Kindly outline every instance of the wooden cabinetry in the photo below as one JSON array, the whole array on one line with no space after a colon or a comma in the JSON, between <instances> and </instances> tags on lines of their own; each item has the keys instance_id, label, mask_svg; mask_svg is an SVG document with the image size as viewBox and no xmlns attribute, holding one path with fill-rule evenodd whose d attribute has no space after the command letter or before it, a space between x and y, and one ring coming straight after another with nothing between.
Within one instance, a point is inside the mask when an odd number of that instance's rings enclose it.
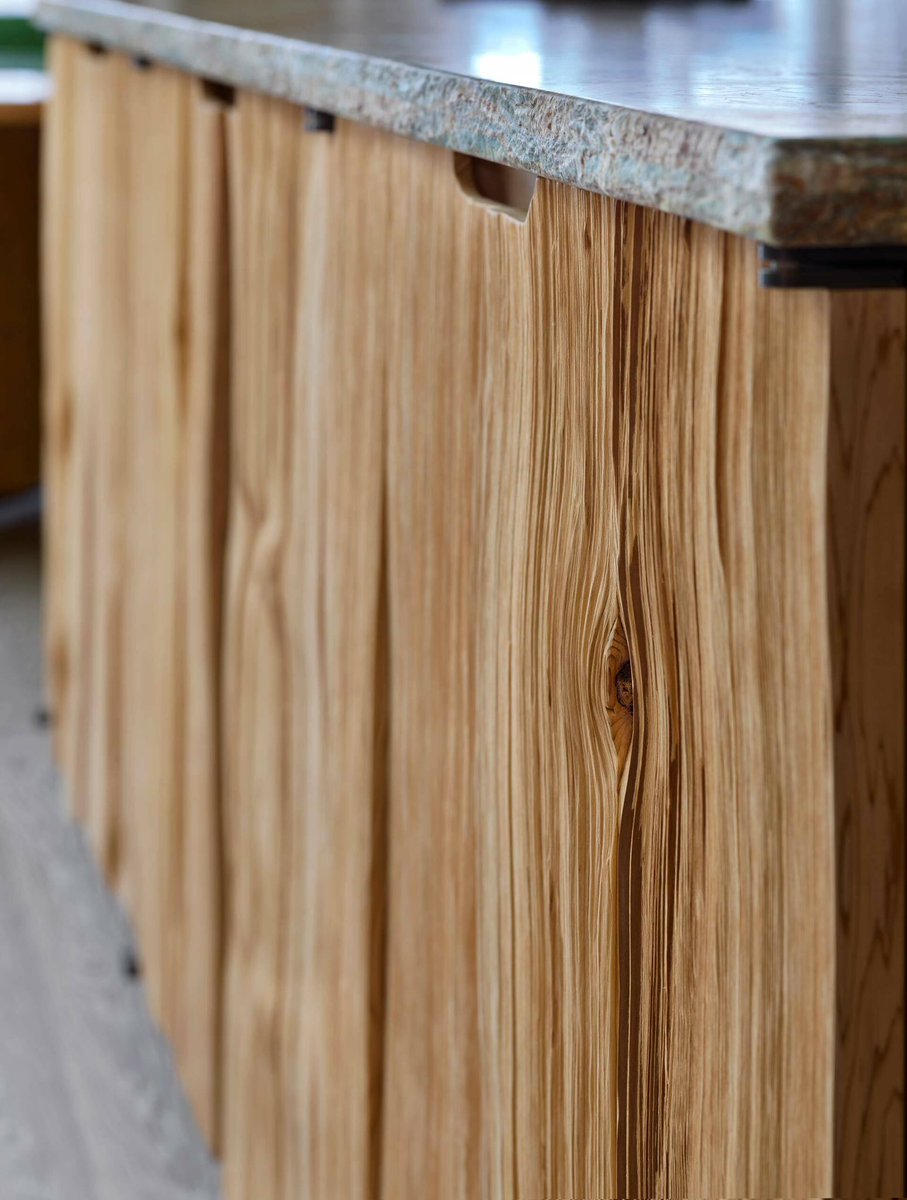
<instances>
[{"instance_id":1,"label":"wooden cabinetry","mask_svg":"<svg viewBox=\"0 0 907 1200\"><path fill-rule=\"evenodd\" d=\"M298 108L58 41L48 155L49 645L62 760L74 805L137 921L155 1010L171 1035L202 1124L224 1157L231 1199L358 1198L893 1195L903 1182L904 796L904 294L760 291L754 244L706 227L541 180L527 211L480 197L467 159L350 123L309 132Z\"/></svg>"},{"instance_id":2,"label":"wooden cabinetry","mask_svg":"<svg viewBox=\"0 0 907 1200\"><path fill-rule=\"evenodd\" d=\"M0 497L36 486L39 476L40 436L40 409L39 242L39 173L41 114L41 102L24 103L16 93L15 72L7 70L5 82L0 76L0 168L3 182L0 186Z\"/></svg>"}]
</instances>

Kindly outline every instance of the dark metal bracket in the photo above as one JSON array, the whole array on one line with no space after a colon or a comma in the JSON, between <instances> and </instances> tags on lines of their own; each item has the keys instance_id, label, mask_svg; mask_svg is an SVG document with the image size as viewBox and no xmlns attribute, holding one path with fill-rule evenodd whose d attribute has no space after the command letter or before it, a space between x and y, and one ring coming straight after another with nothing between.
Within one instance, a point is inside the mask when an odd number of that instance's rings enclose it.
<instances>
[{"instance_id":1,"label":"dark metal bracket","mask_svg":"<svg viewBox=\"0 0 907 1200\"><path fill-rule=\"evenodd\" d=\"M806 288L836 290L900 289L907 287L907 246L827 247L773 247L762 244L759 249L760 274L759 281L762 287L772 289Z\"/></svg>"}]
</instances>

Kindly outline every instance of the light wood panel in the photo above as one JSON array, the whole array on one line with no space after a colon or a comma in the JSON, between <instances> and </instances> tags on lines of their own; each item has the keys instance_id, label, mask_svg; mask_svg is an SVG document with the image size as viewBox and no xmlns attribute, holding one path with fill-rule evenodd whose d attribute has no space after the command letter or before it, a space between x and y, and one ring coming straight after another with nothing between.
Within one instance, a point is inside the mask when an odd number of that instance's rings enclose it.
<instances>
[{"instance_id":1,"label":"light wood panel","mask_svg":"<svg viewBox=\"0 0 907 1200\"><path fill-rule=\"evenodd\" d=\"M905 415L907 411L907 373L905 369L905 295L901 292L838 295L832 300L832 397L829 420L829 590L834 674L835 764L837 836L837 1043L835 1109L835 1196L897 1195L905 1190L904 1128L905 898L904 630L905 606Z\"/></svg>"},{"instance_id":2,"label":"light wood panel","mask_svg":"<svg viewBox=\"0 0 907 1200\"><path fill-rule=\"evenodd\" d=\"M228 1190L235 1197L362 1197L375 1195L374 1066L380 1064L380 1014L373 1020L373 933L371 896L380 892L386 850L380 833L386 781L377 747L387 700L379 690L384 395L383 280L388 278L386 227L391 185L382 143L363 133L306 133L300 111L247 94L229 117L234 316L231 502L224 675L224 736L228 877L224 1144Z\"/></svg>"},{"instance_id":3,"label":"light wood panel","mask_svg":"<svg viewBox=\"0 0 907 1200\"><path fill-rule=\"evenodd\" d=\"M75 226L72 219L74 177L73 156L76 150L76 57L57 39L48 44L48 61L57 94L68 96L68 104L50 101L46 108L41 167L45 200L41 209L41 332L43 367L43 428L42 447L44 487L43 549L45 578L43 625L48 697L54 716L54 747L58 762L68 776L70 757L71 690L74 673L73 580L76 559L84 542L74 511L78 429L70 385L73 311L70 298Z\"/></svg>"},{"instance_id":4,"label":"light wood panel","mask_svg":"<svg viewBox=\"0 0 907 1200\"><path fill-rule=\"evenodd\" d=\"M462 204L443 155L411 149L411 177L396 169L401 236L395 259L400 388L391 398L388 471L391 622L391 852L384 1160L386 1194L598 1195L818 1194L830 1186L834 938L831 749L825 594L824 424L828 389L827 298L758 293L754 250L719 234L540 183L527 223ZM617 973L618 883L623 907L623 979ZM632 699L626 692L622 625L629 644Z\"/></svg>"},{"instance_id":5,"label":"light wood panel","mask_svg":"<svg viewBox=\"0 0 907 1200\"><path fill-rule=\"evenodd\" d=\"M49 107L46 160L49 202L45 214L48 314L45 344L48 362L46 440L48 573L54 581L48 617L48 653L59 753L67 773L72 807L86 826L97 857L110 875L117 874L119 823L115 771L120 759L119 724L122 678L122 606L127 500L127 404L109 402L126 394L126 225L129 199L126 169L126 63L58 42L52 49L52 65L60 86Z\"/></svg>"},{"instance_id":6,"label":"light wood panel","mask_svg":"<svg viewBox=\"0 0 907 1200\"><path fill-rule=\"evenodd\" d=\"M64 759L78 810L137 914L154 995L207 1128L219 1131L231 1197L813 1196L894 1186L904 1158L896 1127L902 1101L903 936L903 660L903 579L903 300L759 291L755 247L722 233L541 181L526 213L527 182L351 123L312 133L292 106L242 93L224 114L207 90L166 72L58 46L54 68L73 105L55 111L50 156L52 202L48 223L52 602L49 617ZM104 189L75 169L87 153L108 172Z\"/></svg>"},{"instance_id":7,"label":"light wood panel","mask_svg":"<svg viewBox=\"0 0 907 1200\"><path fill-rule=\"evenodd\" d=\"M391 725L390 890L383 1195L615 1194L618 1003L616 874L620 756L610 734L607 708L622 661L609 653L618 631L617 534L607 412L601 402L602 262L607 207L591 197L540 184L527 224L466 197L457 186L447 155L388 143L398 190L389 304L396 314L388 339L392 362L388 459Z\"/></svg>"},{"instance_id":8,"label":"light wood panel","mask_svg":"<svg viewBox=\"0 0 907 1200\"><path fill-rule=\"evenodd\" d=\"M127 454L130 493L123 620L124 639L120 792L125 842L124 884L141 939L153 1010L173 1041L183 1077L205 1133L216 1142L221 1002L221 831L219 739L220 624L227 481L227 278L223 108L183 76L156 68L144 73L132 66L129 77L129 203L127 320L129 448Z\"/></svg>"},{"instance_id":9,"label":"light wood panel","mask_svg":"<svg viewBox=\"0 0 907 1200\"><path fill-rule=\"evenodd\" d=\"M830 1190L833 1062L833 807L825 582L824 426L828 386L828 298L819 294L761 294L756 290L754 249L701 229L656 228L645 214L624 237L624 261L640 282L640 313L621 339L626 373L617 393L632 416L625 449L626 596L640 726L622 835L626 929L624 1145L628 1195L812 1195Z\"/></svg>"},{"instance_id":10,"label":"light wood panel","mask_svg":"<svg viewBox=\"0 0 907 1200\"><path fill-rule=\"evenodd\" d=\"M226 485L226 386L223 115L221 107L185 76L57 42L53 49L57 86L49 134L50 199L45 233L48 263L48 563L52 579L48 640L59 749L68 777L70 798L112 883L122 892L139 931L153 1009L175 1045L184 1079L207 1136L216 1133L221 1000L219 754L220 595Z\"/></svg>"}]
</instances>

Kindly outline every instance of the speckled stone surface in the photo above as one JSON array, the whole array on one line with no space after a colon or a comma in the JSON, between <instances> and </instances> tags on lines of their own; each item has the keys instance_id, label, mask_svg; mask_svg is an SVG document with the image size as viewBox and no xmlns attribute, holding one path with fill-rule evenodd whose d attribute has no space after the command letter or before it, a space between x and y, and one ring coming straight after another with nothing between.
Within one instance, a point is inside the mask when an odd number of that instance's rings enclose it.
<instances>
[{"instance_id":1,"label":"speckled stone surface","mask_svg":"<svg viewBox=\"0 0 907 1200\"><path fill-rule=\"evenodd\" d=\"M777 245L907 244L907 3L895 0L733 0L693 3L571 5L514 0L108 0L41 0L37 16L45 28L149 58L219 81L253 89L578 186L692 218Z\"/></svg>"}]
</instances>

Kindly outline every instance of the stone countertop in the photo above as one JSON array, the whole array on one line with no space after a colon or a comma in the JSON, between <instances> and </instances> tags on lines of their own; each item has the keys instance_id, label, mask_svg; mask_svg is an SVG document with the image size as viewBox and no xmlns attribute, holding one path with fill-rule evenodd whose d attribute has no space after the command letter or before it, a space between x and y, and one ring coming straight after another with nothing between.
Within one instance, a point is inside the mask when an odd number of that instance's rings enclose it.
<instances>
[{"instance_id":1,"label":"stone countertop","mask_svg":"<svg viewBox=\"0 0 907 1200\"><path fill-rule=\"evenodd\" d=\"M689 217L777 245L907 245L907 4L900 0L742 0L572 3L532 0L71 0L40 0L37 17L44 28L156 60L226 83L246 87L585 188Z\"/></svg>"}]
</instances>

